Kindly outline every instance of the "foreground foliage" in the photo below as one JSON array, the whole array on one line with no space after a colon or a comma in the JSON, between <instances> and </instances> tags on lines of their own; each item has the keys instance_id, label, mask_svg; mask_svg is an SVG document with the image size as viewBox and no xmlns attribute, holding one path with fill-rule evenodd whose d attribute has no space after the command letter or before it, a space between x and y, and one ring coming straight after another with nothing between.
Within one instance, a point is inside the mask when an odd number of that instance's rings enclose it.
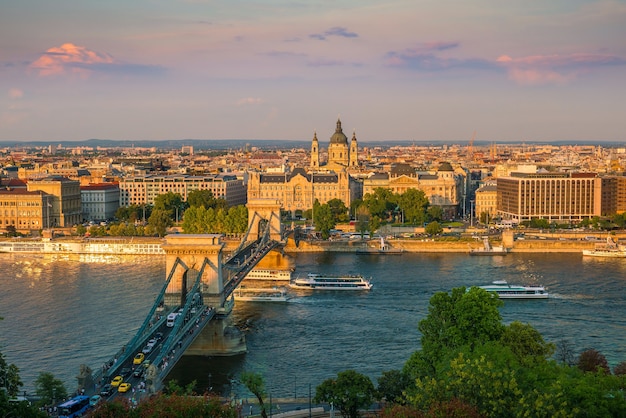
<instances>
[{"instance_id":1,"label":"foreground foliage","mask_svg":"<svg viewBox=\"0 0 626 418\"><path fill-rule=\"evenodd\" d=\"M617 417L626 416L626 400L624 396L626 380L623 376L610 374L605 358L595 350L588 350L581 354L577 367L551 360L556 345L546 342L532 326L516 322L504 326L498 309L502 303L495 295L478 288L458 288L449 293L438 293L431 297L428 316L421 321L418 328L422 333L422 348L410 357L398 378L408 375L410 383L405 386L399 400L396 387L394 405L389 406L385 416L427 417L434 416L466 416L503 417ZM445 414L441 408L448 408Z\"/></svg>"},{"instance_id":2,"label":"foreground foliage","mask_svg":"<svg viewBox=\"0 0 626 418\"><path fill-rule=\"evenodd\" d=\"M237 411L228 405L223 405L218 397L206 395L202 396L192 396L177 394L172 394L168 395L161 393L141 401L134 408L128 400L123 399L102 403L88 415L93 418L186 418L190 417L205 418L233 418L237 417Z\"/></svg>"}]
</instances>

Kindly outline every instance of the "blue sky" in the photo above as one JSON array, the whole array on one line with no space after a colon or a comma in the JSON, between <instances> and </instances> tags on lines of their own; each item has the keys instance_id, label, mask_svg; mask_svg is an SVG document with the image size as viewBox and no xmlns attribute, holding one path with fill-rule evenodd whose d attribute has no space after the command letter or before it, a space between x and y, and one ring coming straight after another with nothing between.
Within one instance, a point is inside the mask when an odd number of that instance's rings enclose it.
<instances>
[{"instance_id":1,"label":"blue sky","mask_svg":"<svg viewBox=\"0 0 626 418\"><path fill-rule=\"evenodd\" d=\"M355 130L358 140L468 141L476 130L476 140L495 141L604 140L626 141L626 1L622 0L470 0L324 0L312 1L290 0L142 0L124 1L56 0L0 0L0 140L83 140L91 138L146 140L173 139L311 139L315 130L322 143L333 134L338 114L348 135Z\"/></svg>"}]
</instances>

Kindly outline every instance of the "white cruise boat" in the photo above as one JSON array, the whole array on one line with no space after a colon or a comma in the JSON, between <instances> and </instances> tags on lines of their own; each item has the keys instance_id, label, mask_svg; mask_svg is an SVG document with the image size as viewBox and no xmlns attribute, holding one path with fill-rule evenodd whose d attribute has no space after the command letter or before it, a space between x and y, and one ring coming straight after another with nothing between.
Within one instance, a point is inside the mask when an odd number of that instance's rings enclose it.
<instances>
[{"instance_id":1,"label":"white cruise boat","mask_svg":"<svg viewBox=\"0 0 626 418\"><path fill-rule=\"evenodd\" d=\"M626 247L622 245L618 245L610 236L608 236L606 242L607 243L596 245L593 250L583 250L582 253L585 256L603 257L614 258L626 258Z\"/></svg>"},{"instance_id":2,"label":"white cruise boat","mask_svg":"<svg viewBox=\"0 0 626 418\"><path fill-rule=\"evenodd\" d=\"M543 286L510 285L505 281L494 281L491 285L479 286L481 288L490 292L496 292L500 299L548 299L549 294Z\"/></svg>"},{"instance_id":3,"label":"white cruise boat","mask_svg":"<svg viewBox=\"0 0 626 418\"><path fill-rule=\"evenodd\" d=\"M305 278L297 278L291 281L290 287L297 289L316 290L370 290L373 285L366 279L359 275L334 276L324 275L313 273L309 273Z\"/></svg>"},{"instance_id":4,"label":"white cruise boat","mask_svg":"<svg viewBox=\"0 0 626 418\"><path fill-rule=\"evenodd\" d=\"M245 279L256 280L288 281L292 279L291 270L262 269L253 269L246 275Z\"/></svg>"},{"instance_id":5,"label":"white cruise boat","mask_svg":"<svg viewBox=\"0 0 626 418\"><path fill-rule=\"evenodd\" d=\"M264 288L249 288L241 286L235 290L234 295L235 301L258 302L287 302L291 297L287 292L285 288L280 287Z\"/></svg>"}]
</instances>

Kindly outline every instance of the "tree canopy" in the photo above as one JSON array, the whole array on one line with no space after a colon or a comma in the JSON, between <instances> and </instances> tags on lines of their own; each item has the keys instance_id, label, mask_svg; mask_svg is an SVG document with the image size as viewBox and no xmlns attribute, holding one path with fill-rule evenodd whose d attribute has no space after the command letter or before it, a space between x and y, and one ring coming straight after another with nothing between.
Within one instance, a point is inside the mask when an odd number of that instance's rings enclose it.
<instances>
[{"instance_id":1,"label":"tree canopy","mask_svg":"<svg viewBox=\"0 0 626 418\"><path fill-rule=\"evenodd\" d=\"M347 370L342 372L338 373L337 378L324 380L316 389L315 402L325 402L332 405L340 410L343 417L356 418L360 416L359 410L370 407L374 399L375 391L374 385L368 377L353 370Z\"/></svg>"}]
</instances>

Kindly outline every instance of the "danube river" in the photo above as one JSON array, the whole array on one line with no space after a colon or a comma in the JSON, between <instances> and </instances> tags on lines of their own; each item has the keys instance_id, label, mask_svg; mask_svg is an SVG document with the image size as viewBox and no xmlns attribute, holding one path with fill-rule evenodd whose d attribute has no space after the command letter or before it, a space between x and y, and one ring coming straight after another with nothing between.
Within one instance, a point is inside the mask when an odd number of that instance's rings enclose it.
<instances>
[{"instance_id":1,"label":"danube river","mask_svg":"<svg viewBox=\"0 0 626 418\"><path fill-rule=\"evenodd\" d=\"M339 253L296 254L296 275L311 272L338 274L361 274L371 278L375 288L368 292L332 292L300 293L289 302L280 304L238 303L232 315L232 321L246 333L248 354L232 357L185 357L170 375L183 383L196 380L201 391L210 386L222 394L247 395L236 380L242 370L263 373L270 393L275 397L306 397L319 383L343 370L354 369L375 379L384 371L400 368L413 351L419 348L418 321L427 316L429 299L435 293L456 287L487 284L494 280L545 285L551 293L550 300L506 301L501 311L505 323L517 320L530 324L539 330L548 341L568 340L578 353L587 348L595 348L605 354L612 366L626 358L626 259L604 259L583 257L579 254L511 254L505 257L470 257L465 254L413 254L374 256ZM32 392L35 378L41 370L51 372L73 391L80 364L85 363L96 369L133 336L148 312L165 279L164 257L115 257L71 259L39 255L20 255L2 254L0 258L0 341L0 348L8 362L18 365L27 391Z\"/></svg>"}]
</instances>

